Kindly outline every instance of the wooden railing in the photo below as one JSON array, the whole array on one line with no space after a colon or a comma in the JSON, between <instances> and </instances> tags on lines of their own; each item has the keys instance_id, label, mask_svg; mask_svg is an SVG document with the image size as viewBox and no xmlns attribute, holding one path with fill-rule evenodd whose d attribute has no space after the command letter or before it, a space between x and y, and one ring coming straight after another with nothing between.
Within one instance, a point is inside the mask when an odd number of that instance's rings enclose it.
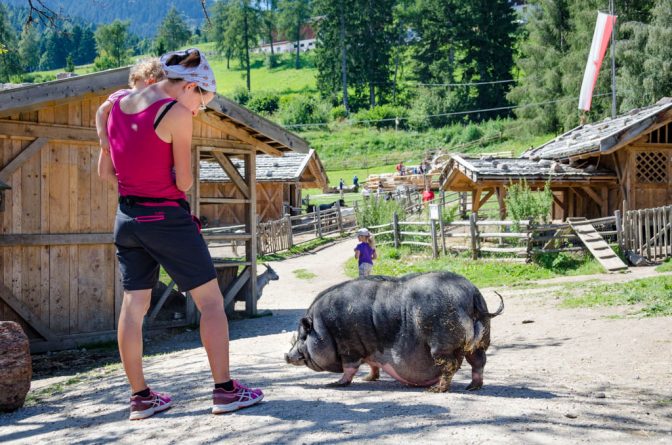
<instances>
[{"instance_id":1,"label":"wooden railing","mask_svg":"<svg viewBox=\"0 0 672 445\"><path fill-rule=\"evenodd\" d=\"M672 206L665 206L657 208L626 211L623 218L622 239L622 243L625 249L636 253L650 260L660 260L672 256Z\"/></svg>"}]
</instances>

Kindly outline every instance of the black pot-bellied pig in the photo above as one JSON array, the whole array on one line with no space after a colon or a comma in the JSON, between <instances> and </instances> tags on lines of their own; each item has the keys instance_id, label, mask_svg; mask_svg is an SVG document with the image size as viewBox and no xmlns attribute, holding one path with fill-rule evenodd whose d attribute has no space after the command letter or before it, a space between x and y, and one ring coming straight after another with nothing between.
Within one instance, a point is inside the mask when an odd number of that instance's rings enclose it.
<instances>
[{"instance_id":1,"label":"black pot-bellied pig","mask_svg":"<svg viewBox=\"0 0 672 445\"><path fill-rule=\"evenodd\" d=\"M300 321L296 340L285 358L286 362L297 366L304 365L316 371L343 372L342 378L335 385L349 385L362 362L368 364L372 370L365 380L377 380L380 368L401 383L416 386L432 386L431 390L438 392L448 391L453 377L465 357L472 367L472 380L467 390L481 389L487 349L490 343L490 319L503 311L504 305L500 295L500 306L495 313L489 313L484 298L476 287L465 278L450 272L436 272L399 277L375 276L345 282L332 287L319 294Z\"/></svg>"}]
</instances>

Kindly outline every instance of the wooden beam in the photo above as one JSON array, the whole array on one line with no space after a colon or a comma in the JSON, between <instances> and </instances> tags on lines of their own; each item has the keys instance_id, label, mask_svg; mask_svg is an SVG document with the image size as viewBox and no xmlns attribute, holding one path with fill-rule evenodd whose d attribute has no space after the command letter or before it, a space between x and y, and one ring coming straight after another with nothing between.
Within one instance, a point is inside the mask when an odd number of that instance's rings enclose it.
<instances>
[{"instance_id":1,"label":"wooden beam","mask_svg":"<svg viewBox=\"0 0 672 445\"><path fill-rule=\"evenodd\" d=\"M17 246L42 246L65 245L85 245L108 244L113 244L113 233L84 233L80 234L18 234L0 235L0 247Z\"/></svg>"},{"instance_id":2,"label":"wooden beam","mask_svg":"<svg viewBox=\"0 0 672 445\"><path fill-rule=\"evenodd\" d=\"M12 174L21 167L21 165L37 153L48 143L48 139L43 137L39 137L26 147L6 165L0 171L0 181L8 182Z\"/></svg>"},{"instance_id":3,"label":"wooden beam","mask_svg":"<svg viewBox=\"0 0 672 445\"><path fill-rule=\"evenodd\" d=\"M24 321L34 329L47 340L53 341L58 339L58 335L54 333L51 329L35 316L25 304L15 297L10 290L4 284L0 284L0 300L4 301L11 308L20 316L24 319Z\"/></svg>"},{"instance_id":4,"label":"wooden beam","mask_svg":"<svg viewBox=\"0 0 672 445\"><path fill-rule=\"evenodd\" d=\"M495 190L497 190L497 196L499 207L499 212L501 221L502 220L504 220L506 216L506 205L505 201L506 193L506 188L504 187L499 187Z\"/></svg>"},{"instance_id":5,"label":"wooden beam","mask_svg":"<svg viewBox=\"0 0 672 445\"><path fill-rule=\"evenodd\" d=\"M241 192L246 199L250 199L250 193L249 188L245 182L244 178L242 177L237 169L226 155L216 152L212 153L216 160L229 177L229 178L234 184Z\"/></svg>"},{"instance_id":6,"label":"wooden beam","mask_svg":"<svg viewBox=\"0 0 672 445\"><path fill-rule=\"evenodd\" d=\"M276 156L282 156L282 152L266 143L259 140L253 136L243 127L238 127L232 122L203 112L200 117L204 123L209 124L227 132L241 141L249 144L268 154Z\"/></svg>"},{"instance_id":7,"label":"wooden beam","mask_svg":"<svg viewBox=\"0 0 672 445\"><path fill-rule=\"evenodd\" d=\"M257 287L256 283L257 273L257 265L256 261L257 255L257 231L256 186L255 182L256 176L256 155L253 153L245 156L245 180L250 190L250 197L249 201L245 206L245 231L253 236L246 243L246 261L250 262L249 271L251 275L247 285L248 293L246 303L246 313L249 315L256 315L257 311Z\"/></svg>"},{"instance_id":8,"label":"wooden beam","mask_svg":"<svg viewBox=\"0 0 672 445\"><path fill-rule=\"evenodd\" d=\"M273 122L259 115L252 112L222 96L216 95L214 99L208 104L208 108L226 116L231 119L256 131L296 152L307 153L310 148L307 142Z\"/></svg>"},{"instance_id":9,"label":"wooden beam","mask_svg":"<svg viewBox=\"0 0 672 445\"><path fill-rule=\"evenodd\" d=\"M6 114L24 111L34 110L49 104L79 99L83 95L94 95L98 96L106 94L121 88L127 88L129 68L125 67L71 78L67 79L5 90L0 93L0 113Z\"/></svg>"},{"instance_id":10,"label":"wooden beam","mask_svg":"<svg viewBox=\"0 0 672 445\"><path fill-rule=\"evenodd\" d=\"M477 213L480 207L479 202L480 204L480 197L482 189L478 188L476 190L472 191L472 212L476 212Z\"/></svg>"},{"instance_id":11,"label":"wooden beam","mask_svg":"<svg viewBox=\"0 0 672 445\"><path fill-rule=\"evenodd\" d=\"M203 197L200 197L200 204L248 204L250 201L250 199L230 198Z\"/></svg>"},{"instance_id":12,"label":"wooden beam","mask_svg":"<svg viewBox=\"0 0 672 445\"><path fill-rule=\"evenodd\" d=\"M0 135L7 137L28 139L47 138L55 142L79 143L94 144L98 145L99 142L95 128L87 127L52 124L48 124L0 119Z\"/></svg>"},{"instance_id":13,"label":"wooden beam","mask_svg":"<svg viewBox=\"0 0 672 445\"><path fill-rule=\"evenodd\" d=\"M581 187L582 190L594 201L601 207L603 207L604 203L602 199L592 188L583 186L585 187Z\"/></svg>"},{"instance_id":14,"label":"wooden beam","mask_svg":"<svg viewBox=\"0 0 672 445\"><path fill-rule=\"evenodd\" d=\"M242 288L249 280L251 275L250 272L250 268L246 267L241 274L236 277L231 283L227 289L222 289L222 293L224 294L224 307L228 306L233 301L235 297Z\"/></svg>"},{"instance_id":15,"label":"wooden beam","mask_svg":"<svg viewBox=\"0 0 672 445\"><path fill-rule=\"evenodd\" d=\"M257 150L254 146L250 144L224 139L210 138L198 137L194 136L192 139L192 143L200 148L202 153L214 152L214 151L222 153L233 154L246 154L250 151Z\"/></svg>"},{"instance_id":16,"label":"wooden beam","mask_svg":"<svg viewBox=\"0 0 672 445\"><path fill-rule=\"evenodd\" d=\"M495 192L495 189L490 189L485 196L479 201L478 206L479 209L492 197Z\"/></svg>"}]
</instances>

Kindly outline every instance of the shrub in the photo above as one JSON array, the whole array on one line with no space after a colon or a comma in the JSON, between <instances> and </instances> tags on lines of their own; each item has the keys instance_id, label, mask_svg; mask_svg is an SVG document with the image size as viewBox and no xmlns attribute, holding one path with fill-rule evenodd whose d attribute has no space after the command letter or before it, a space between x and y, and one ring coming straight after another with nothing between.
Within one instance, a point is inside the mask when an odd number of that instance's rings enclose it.
<instances>
[{"instance_id":1,"label":"shrub","mask_svg":"<svg viewBox=\"0 0 672 445\"><path fill-rule=\"evenodd\" d=\"M269 115L274 113L278 110L279 106L279 102L280 98L278 94L274 92L261 92L253 94L247 103L247 107L251 110L257 113L263 113Z\"/></svg>"},{"instance_id":2,"label":"shrub","mask_svg":"<svg viewBox=\"0 0 672 445\"><path fill-rule=\"evenodd\" d=\"M330 112L332 121L336 121L346 119L348 116L347 112L344 105L341 104L332 108Z\"/></svg>"},{"instance_id":3,"label":"shrub","mask_svg":"<svg viewBox=\"0 0 672 445\"><path fill-rule=\"evenodd\" d=\"M408 124L410 128L418 131L425 130L430 127L435 128L442 127L452 122L457 122L463 117L459 115L450 116L446 116L447 113L455 112L463 110L468 107L469 101L465 94L464 89L456 90L420 88L411 102L411 108L409 114Z\"/></svg>"},{"instance_id":4,"label":"shrub","mask_svg":"<svg viewBox=\"0 0 672 445\"><path fill-rule=\"evenodd\" d=\"M546 183L543 191L539 192L532 191L525 180L521 182L509 185L505 199L508 212L511 218L515 222L514 229L516 231L520 230L519 221L528 219L535 223L547 222L552 206L553 200L549 182Z\"/></svg>"},{"instance_id":5,"label":"shrub","mask_svg":"<svg viewBox=\"0 0 672 445\"><path fill-rule=\"evenodd\" d=\"M278 115L281 122L285 125L307 124L327 122L331 108L329 104L318 101L314 96L298 95L286 96L280 99Z\"/></svg>"},{"instance_id":6,"label":"shrub","mask_svg":"<svg viewBox=\"0 0 672 445\"><path fill-rule=\"evenodd\" d=\"M405 118L407 115L407 111L401 107L392 106L388 104L384 104L367 109L363 109L356 113L353 117L355 121L362 121L357 123L362 126L374 126L378 128L395 128L395 118ZM405 124L404 120L400 120L399 124Z\"/></svg>"},{"instance_id":7,"label":"shrub","mask_svg":"<svg viewBox=\"0 0 672 445\"><path fill-rule=\"evenodd\" d=\"M270 69L274 68L278 66L278 56L275 54L267 54L264 60L264 66L269 69Z\"/></svg>"},{"instance_id":8,"label":"shrub","mask_svg":"<svg viewBox=\"0 0 672 445\"><path fill-rule=\"evenodd\" d=\"M358 207L356 213L357 223L359 227L368 227L391 223L393 219L393 214L397 212L399 219L403 220L405 216L405 207L396 200L375 199L372 197L363 201Z\"/></svg>"},{"instance_id":9,"label":"shrub","mask_svg":"<svg viewBox=\"0 0 672 445\"><path fill-rule=\"evenodd\" d=\"M247 88L241 86L237 86L233 92L232 97L234 101L241 105L246 105L250 99L251 97L250 93L247 89Z\"/></svg>"},{"instance_id":10,"label":"shrub","mask_svg":"<svg viewBox=\"0 0 672 445\"><path fill-rule=\"evenodd\" d=\"M467 143L472 142L482 138L483 136L483 131L479 125L474 124L470 124L463 128L461 135L461 143Z\"/></svg>"}]
</instances>

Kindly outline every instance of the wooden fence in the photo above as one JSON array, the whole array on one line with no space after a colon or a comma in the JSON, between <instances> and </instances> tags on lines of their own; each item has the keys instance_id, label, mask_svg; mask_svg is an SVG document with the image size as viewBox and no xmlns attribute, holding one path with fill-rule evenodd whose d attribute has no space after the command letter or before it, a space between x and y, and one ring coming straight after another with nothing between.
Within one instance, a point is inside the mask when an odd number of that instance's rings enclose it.
<instances>
[{"instance_id":1,"label":"wooden fence","mask_svg":"<svg viewBox=\"0 0 672 445\"><path fill-rule=\"evenodd\" d=\"M624 213L622 228L622 243L625 249L636 253L650 260L661 260L672 256L672 206L665 206L657 208L627 211Z\"/></svg>"},{"instance_id":2,"label":"wooden fence","mask_svg":"<svg viewBox=\"0 0 672 445\"><path fill-rule=\"evenodd\" d=\"M535 254L578 251L585 249L571 228L568 223L556 224L533 225L528 221L492 220L479 220L476 214L472 213L468 221L445 221L441 213L442 207L438 205L439 215L437 220L414 221L410 220L400 221L395 213L390 223L370 227L379 245L393 245L397 248L404 245L418 246L431 248L434 259L448 251L469 251L474 260L484 253L512 255L529 259ZM617 216L586 221L595 226L599 234L609 241L617 241Z\"/></svg>"}]
</instances>

